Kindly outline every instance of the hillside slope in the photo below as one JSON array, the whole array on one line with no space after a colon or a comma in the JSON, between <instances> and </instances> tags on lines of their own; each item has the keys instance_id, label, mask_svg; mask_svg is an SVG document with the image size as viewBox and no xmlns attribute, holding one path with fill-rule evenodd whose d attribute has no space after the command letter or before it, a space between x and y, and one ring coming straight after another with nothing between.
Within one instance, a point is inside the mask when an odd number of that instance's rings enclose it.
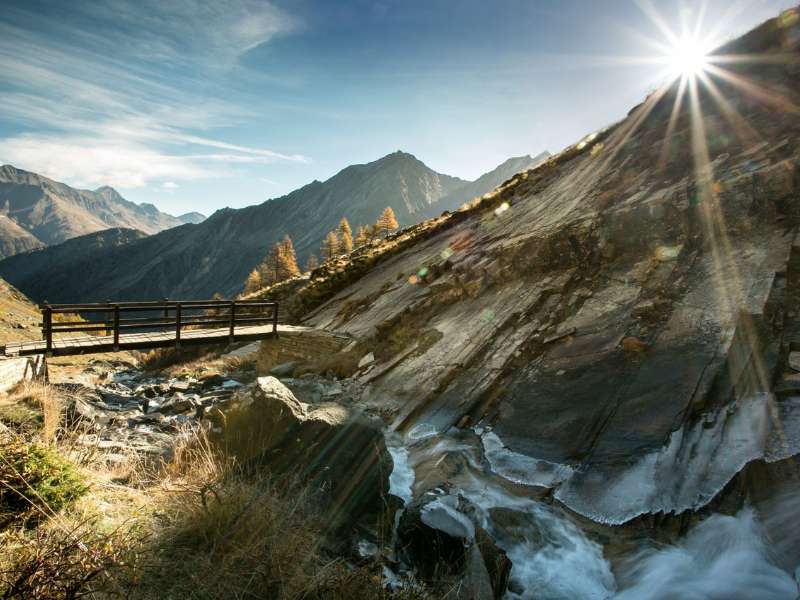
<instances>
[{"instance_id":1,"label":"hillside slope","mask_svg":"<svg viewBox=\"0 0 800 600\"><path fill-rule=\"evenodd\" d=\"M695 511L715 498L745 465L759 463L767 474L800 451L799 357L793 351L800 346L800 54L784 22L774 19L721 51L730 54L767 53L763 62L725 65L748 86L714 78L714 93L700 85L696 104L684 101L671 123L679 83L653 95L622 122L585 140L544 164L513 179L478 206L404 231L377 248L369 248L314 272L309 282L286 290L284 306L305 314L302 323L348 333L359 339L359 353L377 359L360 375L364 404L389 415L409 445L436 435L478 436L485 464L470 455L448 459L447 483L468 485L474 469L489 463L493 475L531 491L551 488L555 498L574 512L603 523L624 523L643 514Z\"/></svg>"},{"instance_id":2,"label":"hillside slope","mask_svg":"<svg viewBox=\"0 0 800 600\"><path fill-rule=\"evenodd\" d=\"M34 298L55 301L85 301L121 298L145 299L209 297L216 292L229 296L240 291L247 274L264 256L269 248L287 233L291 236L301 265L311 253L319 253L319 246L326 233L337 226L340 219L345 216L354 228L359 224L373 223L387 205L393 208L401 227L417 223L430 214L437 214L489 191L496 180L518 165L529 165L534 159L523 157L510 161L481 179L478 185L437 173L410 154L397 152L371 163L347 167L325 182L315 181L285 196L246 208L220 210L201 223L168 230L123 247L113 247L107 252L96 252L76 269L55 263L57 274L38 263L30 268L24 267L25 260L0 262L0 272ZM438 204L443 197L448 199L445 208Z\"/></svg>"},{"instance_id":3,"label":"hillside slope","mask_svg":"<svg viewBox=\"0 0 800 600\"><path fill-rule=\"evenodd\" d=\"M41 315L37 307L19 291L4 280L0 278L0 344L10 341L33 339L39 338L40 334Z\"/></svg>"},{"instance_id":4,"label":"hillside slope","mask_svg":"<svg viewBox=\"0 0 800 600\"><path fill-rule=\"evenodd\" d=\"M143 232L130 229L112 228L74 238L60 244L14 255L0 262L0 276L18 287L23 287L28 290L28 295L41 301L60 302L69 302L78 301L87 280L93 277L100 277L106 268L114 272L116 265L105 263L98 265L97 258L116 248L129 245L133 242L147 237ZM58 301L52 294L58 291Z\"/></svg>"},{"instance_id":5,"label":"hillside slope","mask_svg":"<svg viewBox=\"0 0 800 600\"><path fill-rule=\"evenodd\" d=\"M74 237L114 227L132 228L150 234L183 224L180 219L161 212L152 204L136 204L126 200L112 188L105 186L94 191L79 190L34 173L18 169L10 165L0 166L0 254L0 258L40 246L57 244ZM5 240L19 240L14 245Z\"/></svg>"}]
</instances>

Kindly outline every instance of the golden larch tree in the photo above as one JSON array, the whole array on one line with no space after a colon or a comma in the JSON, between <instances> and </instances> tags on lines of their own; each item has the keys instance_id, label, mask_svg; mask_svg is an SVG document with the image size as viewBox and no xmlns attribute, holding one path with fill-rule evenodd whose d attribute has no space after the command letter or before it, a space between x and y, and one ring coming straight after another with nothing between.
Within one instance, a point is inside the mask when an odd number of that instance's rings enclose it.
<instances>
[{"instance_id":1,"label":"golden larch tree","mask_svg":"<svg viewBox=\"0 0 800 600\"><path fill-rule=\"evenodd\" d=\"M262 282L262 278L258 268L254 268L250 273L247 278L245 282L244 289L244 294L249 294L258 290L263 287Z\"/></svg>"},{"instance_id":2,"label":"golden larch tree","mask_svg":"<svg viewBox=\"0 0 800 600\"><path fill-rule=\"evenodd\" d=\"M355 238L354 243L356 247L362 246L370 241L369 238L369 234L366 226L360 225L357 230L357 233Z\"/></svg>"},{"instance_id":3,"label":"golden larch tree","mask_svg":"<svg viewBox=\"0 0 800 600\"><path fill-rule=\"evenodd\" d=\"M323 260L326 261L330 260L339 254L339 242L338 237L334 231L329 232L324 240L321 248Z\"/></svg>"},{"instance_id":4,"label":"golden larch tree","mask_svg":"<svg viewBox=\"0 0 800 600\"><path fill-rule=\"evenodd\" d=\"M396 230L399 226L393 210L391 207L386 207L376 223L376 227L379 235L382 234L387 235L392 231Z\"/></svg>"},{"instance_id":5,"label":"golden larch tree","mask_svg":"<svg viewBox=\"0 0 800 600\"><path fill-rule=\"evenodd\" d=\"M281 242L277 243L278 251L278 281L282 281L300 275L300 270L297 263L296 254L290 237L287 233Z\"/></svg>"},{"instance_id":6,"label":"golden larch tree","mask_svg":"<svg viewBox=\"0 0 800 600\"><path fill-rule=\"evenodd\" d=\"M338 229L339 244L340 244L339 250L341 253L348 254L353 250L353 243L352 230L349 223L346 218L342 218L339 224Z\"/></svg>"}]
</instances>

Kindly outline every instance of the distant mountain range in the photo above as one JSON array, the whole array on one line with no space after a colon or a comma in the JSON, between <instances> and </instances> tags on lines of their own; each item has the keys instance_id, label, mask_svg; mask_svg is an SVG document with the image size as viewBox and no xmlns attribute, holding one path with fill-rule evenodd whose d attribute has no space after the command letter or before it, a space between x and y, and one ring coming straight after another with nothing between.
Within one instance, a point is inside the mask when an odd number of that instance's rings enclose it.
<instances>
[{"instance_id":1,"label":"distant mountain range","mask_svg":"<svg viewBox=\"0 0 800 600\"><path fill-rule=\"evenodd\" d=\"M93 191L76 189L43 176L16 168L10 165L0 166L0 259L25 251L61 243L69 239L102 230L117 227L131 228L150 234L187 223L201 222L204 217L198 213L189 213L180 217L175 217L162 212L151 204L136 204L125 199L113 188L105 186Z\"/></svg>"},{"instance_id":2,"label":"distant mountain range","mask_svg":"<svg viewBox=\"0 0 800 600\"><path fill-rule=\"evenodd\" d=\"M57 302L99 301L113 299L203 298L219 292L228 297L240 291L245 278L273 244L287 234L291 235L301 266L310 254L317 253L322 239L346 216L354 230L360 224L374 223L386 206L391 206L401 226L408 226L446 211L453 211L472 198L485 194L517 173L532 167L549 157L549 153L513 158L472 182L435 172L411 154L396 152L371 163L349 166L324 182L315 181L285 196L241 209L221 209L200 224L173 228L145 237L135 232L100 233L81 237L61 246L42 249L0 261L0 275L35 300Z\"/></svg>"}]
</instances>

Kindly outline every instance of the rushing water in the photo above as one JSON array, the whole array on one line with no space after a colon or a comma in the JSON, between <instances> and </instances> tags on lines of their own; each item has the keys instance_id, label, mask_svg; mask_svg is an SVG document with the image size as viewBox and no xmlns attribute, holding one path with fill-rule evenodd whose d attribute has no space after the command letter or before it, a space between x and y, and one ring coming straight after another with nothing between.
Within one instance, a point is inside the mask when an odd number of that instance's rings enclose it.
<instances>
[{"instance_id":1,"label":"rushing water","mask_svg":"<svg viewBox=\"0 0 800 600\"><path fill-rule=\"evenodd\" d=\"M439 487L440 495L429 510L431 521L438 511L441 522L468 532L467 518L490 533L513 563L506 600L793 600L799 597L796 579L778 565L779 557L770 551L777 546L767 542L765 530L753 509L744 509L734 516L714 515L694 526L687 535L668 546L644 546L626 558L614 573L599 544L589 538L561 508L526 495L523 486L554 486L571 476L570 468L505 452L499 439L489 432L454 430L441 434L423 427L415 430L405 437L389 436L389 447L396 464L390 480L391 492L407 502L427 490ZM782 519L777 528L790 536L800 533L800 502L782 502L771 517ZM458 496L468 501L474 510L470 516L455 514Z\"/></svg>"}]
</instances>

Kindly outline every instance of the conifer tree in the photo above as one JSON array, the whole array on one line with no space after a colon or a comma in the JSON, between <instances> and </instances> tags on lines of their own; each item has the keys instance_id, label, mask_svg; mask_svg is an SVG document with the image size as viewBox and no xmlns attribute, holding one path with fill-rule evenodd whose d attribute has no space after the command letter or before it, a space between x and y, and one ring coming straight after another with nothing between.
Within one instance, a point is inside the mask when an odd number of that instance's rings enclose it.
<instances>
[{"instance_id":1,"label":"conifer tree","mask_svg":"<svg viewBox=\"0 0 800 600\"><path fill-rule=\"evenodd\" d=\"M262 288L262 279L261 274L258 268L254 268L250 273L247 278L245 282L244 289L244 294L249 294L258 290Z\"/></svg>"},{"instance_id":2,"label":"conifer tree","mask_svg":"<svg viewBox=\"0 0 800 600\"><path fill-rule=\"evenodd\" d=\"M362 246L370 241L368 232L366 226L360 225L358 228L354 243L356 247Z\"/></svg>"},{"instance_id":3,"label":"conifer tree","mask_svg":"<svg viewBox=\"0 0 800 600\"><path fill-rule=\"evenodd\" d=\"M338 230L339 243L340 245L339 250L341 253L348 254L352 251L353 245L352 230L347 219L343 217L339 223Z\"/></svg>"},{"instance_id":4,"label":"conifer tree","mask_svg":"<svg viewBox=\"0 0 800 600\"><path fill-rule=\"evenodd\" d=\"M379 235L381 234L388 235L391 231L396 230L399 226L394 213L391 207L386 207L376 223L376 227Z\"/></svg>"},{"instance_id":5,"label":"conifer tree","mask_svg":"<svg viewBox=\"0 0 800 600\"><path fill-rule=\"evenodd\" d=\"M321 250L323 259L326 261L330 260L339 254L339 241L335 231L330 231L323 242Z\"/></svg>"},{"instance_id":6,"label":"conifer tree","mask_svg":"<svg viewBox=\"0 0 800 600\"><path fill-rule=\"evenodd\" d=\"M308 273L319 267L319 262L315 254L311 254L307 260L305 269Z\"/></svg>"},{"instance_id":7,"label":"conifer tree","mask_svg":"<svg viewBox=\"0 0 800 600\"><path fill-rule=\"evenodd\" d=\"M300 271L297 262L295 253L291 239L287 233L284 238L273 246L265 258L259 265L257 269L261 278L261 286L265 287L299 275Z\"/></svg>"},{"instance_id":8,"label":"conifer tree","mask_svg":"<svg viewBox=\"0 0 800 600\"><path fill-rule=\"evenodd\" d=\"M297 263L296 256L291 239L287 233L281 242L277 243L278 269L278 276L277 281L281 281L300 275L300 270Z\"/></svg>"}]
</instances>

